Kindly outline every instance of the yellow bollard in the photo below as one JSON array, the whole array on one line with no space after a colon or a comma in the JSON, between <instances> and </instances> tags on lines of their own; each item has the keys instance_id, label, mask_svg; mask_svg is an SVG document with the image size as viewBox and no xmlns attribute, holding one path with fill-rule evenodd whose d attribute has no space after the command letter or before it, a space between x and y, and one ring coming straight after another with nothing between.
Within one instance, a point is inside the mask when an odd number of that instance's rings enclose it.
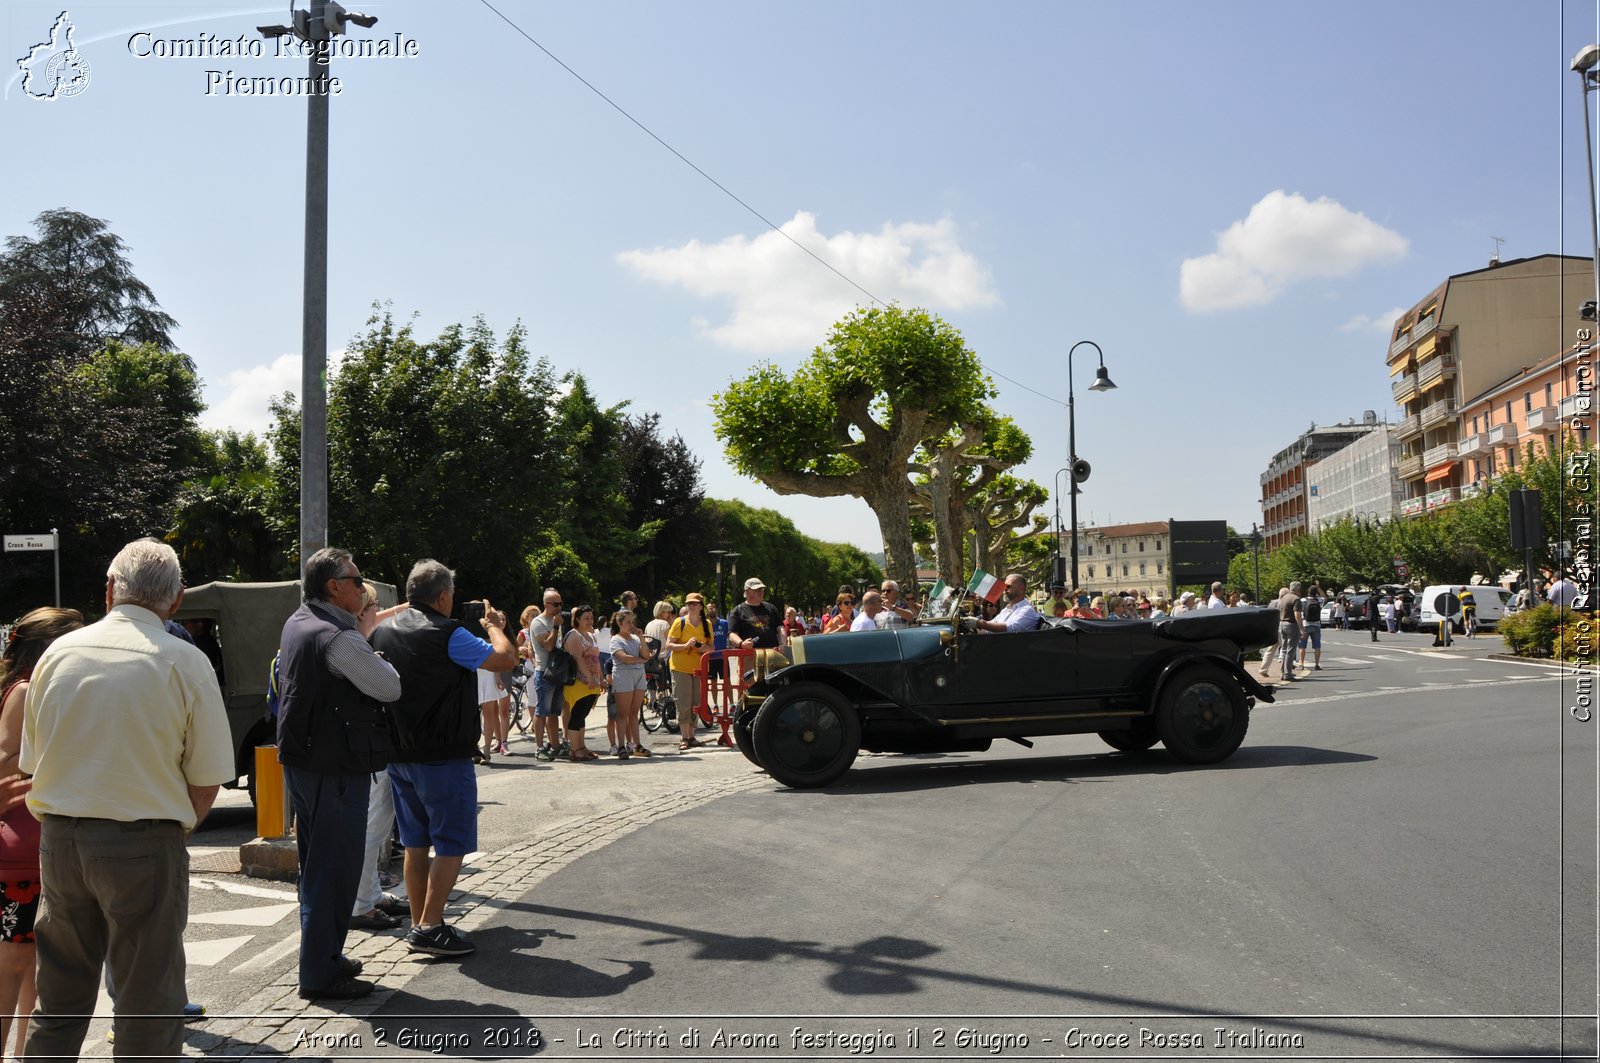
<instances>
[{"instance_id":1,"label":"yellow bollard","mask_svg":"<svg viewBox=\"0 0 1600 1063\"><path fill-rule=\"evenodd\" d=\"M255 777L258 838L280 838L286 836L285 795L284 777L275 746L258 746L255 750Z\"/></svg>"}]
</instances>

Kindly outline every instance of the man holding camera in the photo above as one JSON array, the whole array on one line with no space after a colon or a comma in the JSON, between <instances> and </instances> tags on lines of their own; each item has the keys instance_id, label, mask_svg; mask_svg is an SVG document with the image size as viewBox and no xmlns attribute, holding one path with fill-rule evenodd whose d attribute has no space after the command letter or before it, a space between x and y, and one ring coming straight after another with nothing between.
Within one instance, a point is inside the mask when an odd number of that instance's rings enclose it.
<instances>
[{"instance_id":1,"label":"man holding camera","mask_svg":"<svg viewBox=\"0 0 1600 1063\"><path fill-rule=\"evenodd\" d=\"M669 628L665 649L671 654L670 663L673 696L678 708L678 717L681 736L680 751L705 745L694 737L696 719L693 709L696 702L701 659L709 649L712 637L711 628L704 616L704 598L695 591L686 596L684 611Z\"/></svg>"}]
</instances>

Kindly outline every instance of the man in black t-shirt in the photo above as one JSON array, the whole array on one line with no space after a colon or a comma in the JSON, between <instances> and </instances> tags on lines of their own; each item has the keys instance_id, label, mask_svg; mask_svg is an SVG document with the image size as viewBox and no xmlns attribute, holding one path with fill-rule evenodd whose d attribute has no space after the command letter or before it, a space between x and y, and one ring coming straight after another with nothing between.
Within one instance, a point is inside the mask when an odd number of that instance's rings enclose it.
<instances>
[{"instance_id":1,"label":"man in black t-shirt","mask_svg":"<svg viewBox=\"0 0 1600 1063\"><path fill-rule=\"evenodd\" d=\"M783 614L776 606L764 600L765 586L759 578L751 577L744 585L745 600L731 612L729 644L735 648L747 647L759 650L784 650L788 641L783 625ZM757 653L755 664L758 675L764 675L767 653Z\"/></svg>"}]
</instances>

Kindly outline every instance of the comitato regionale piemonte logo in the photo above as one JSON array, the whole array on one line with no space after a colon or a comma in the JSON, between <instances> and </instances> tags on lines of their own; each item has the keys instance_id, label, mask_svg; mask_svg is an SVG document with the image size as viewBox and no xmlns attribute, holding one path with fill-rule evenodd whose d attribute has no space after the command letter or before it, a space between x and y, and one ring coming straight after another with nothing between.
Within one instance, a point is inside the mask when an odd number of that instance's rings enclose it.
<instances>
[{"instance_id":1,"label":"comitato regionale piemonte logo","mask_svg":"<svg viewBox=\"0 0 1600 1063\"><path fill-rule=\"evenodd\" d=\"M90 84L90 68L86 59L76 50L73 40L74 28L68 11L63 10L54 22L47 40L33 46L16 63L23 74L21 85L23 92L32 99L50 102L82 93Z\"/></svg>"}]
</instances>

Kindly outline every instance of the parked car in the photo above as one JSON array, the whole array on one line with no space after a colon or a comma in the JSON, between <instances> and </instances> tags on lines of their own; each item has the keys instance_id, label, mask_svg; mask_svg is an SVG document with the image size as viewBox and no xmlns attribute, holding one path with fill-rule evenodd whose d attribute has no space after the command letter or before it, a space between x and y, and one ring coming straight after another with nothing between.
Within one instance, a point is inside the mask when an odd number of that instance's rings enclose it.
<instances>
[{"instance_id":1,"label":"parked car","mask_svg":"<svg viewBox=\"0 0 1600 1063\"><path fill-rule=\"evenodd\" d=\"M1442 617L1449 616L1454 633L1464 633L1464 625L1460 602L1460 594L1471 592L1476 608L1479 629L1493 630L1510 609L1511 592L1492 585L1436 585L1425 588L1421 595L1419 621L1423 630L1436 630Z\"/></svg>"},{"instance_id":2,"label":"parked car","mask_svg":"<svg viewBox=\"0 0 1600 1063\"><path fill-rule=\"evenodd\" d=\"M1384 608L1395 595L1388 593L1379 593L1374 606L1372 592L1358 592L1347 595L1349 606L1349 621L1351 628L1367 629L1369 608L1374 610L1381 630L1385 624ZM1403 631L1416 631L1418 626L1415 596L1408 591L1402 593L1397 600L1397 618L1399 628Z\"/></svg>"},{"instance_id":3,"label":"parked car","mask_svg":"<svg viewBox=\"0 0 1600 1063\"><path fill-rule=\"evenodd\" d=\"M270 666L279 646L283 624L301 602L301 583L297 581L258 583L213 582L186 589L181 606L174 618L179 621L200 621L196 643L212 659L227 711L235 754L236 776L229 788L246 787L255 800L254 759L256 746L275 744L275 726L267 714L267 695ZM374 582L382 608L397 603L397 590L393 585Z\"/></svg>"},{"instance_id":4,"label":"parked car","mask_svg":"<svg viewBox=\"0 0 1600 1063\"><path fill-rule=\"evenodd\" d=\"M1271 689L1260 684L1242 663L1245 654L1276 642L1278 624L1272 608L1207 611L1150 621L1046 619L1038 630L1000 634L979 632L972 621L959 615L954 595L931 601L915 624L905 629L803 636L792 641L794 663L754 682L734 723L736 741L746 756L788 787L828 786L848 770L860 750L903 753L981 751L1003 738L1029 746L1028 736L1096 733L1117 751L1143 751L1161 742L1174 758L1188 764L1213 764L1233 754L1244 738L1254 702L1274 700Z\"/></svg>"}]
</instances>

